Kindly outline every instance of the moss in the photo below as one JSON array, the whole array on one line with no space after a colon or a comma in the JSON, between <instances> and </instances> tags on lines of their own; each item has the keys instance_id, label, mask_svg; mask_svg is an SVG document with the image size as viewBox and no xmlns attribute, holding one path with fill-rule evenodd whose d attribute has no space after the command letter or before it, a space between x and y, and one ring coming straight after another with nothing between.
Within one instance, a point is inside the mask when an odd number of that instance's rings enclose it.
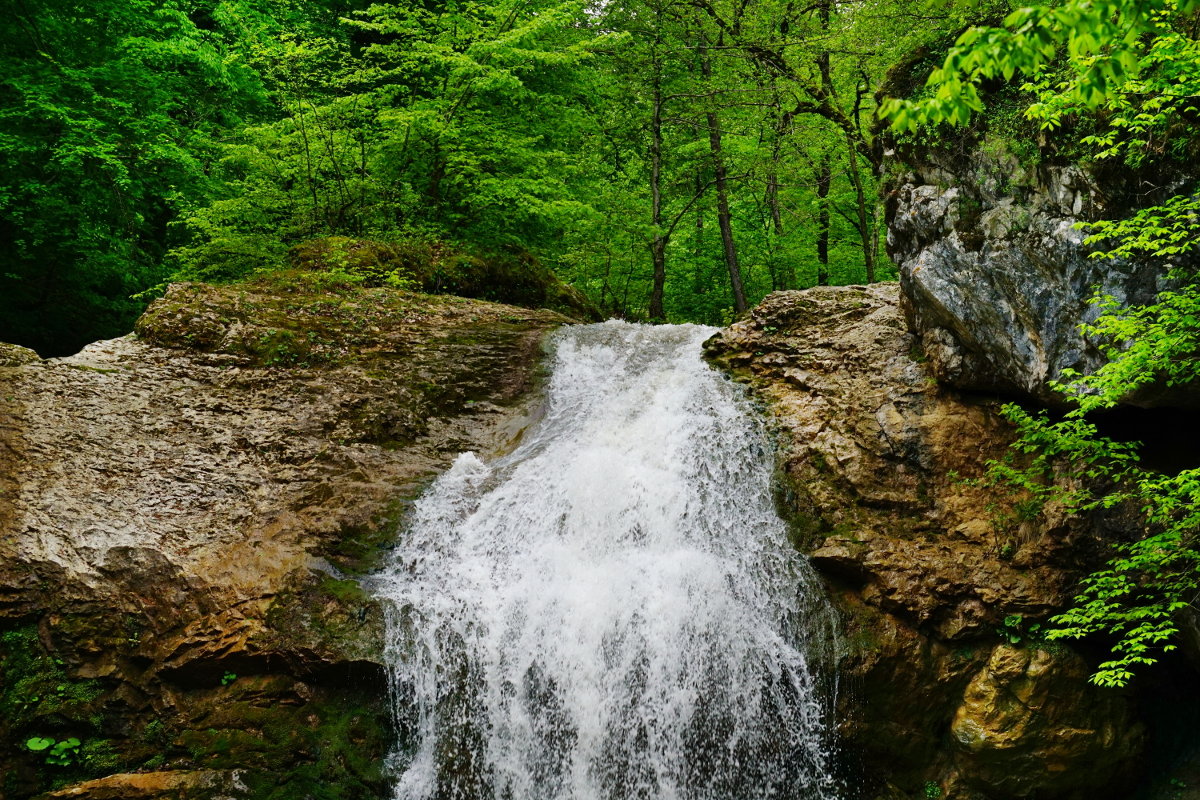
<instances>
[{"instance_id":1,"label":"moss","mask_svg":"<svg viewBox=\"0 0 1200 800\"><path fill-rule=\"evenodd\" d=\"M309 287L319 292L360 286L416 289L421 274L427 271L436 253L432 245L414 242L392 243L335 236L313 240L296 245L288 253L288 264L299 273L298 281L309 283Z\"/></svg>"},{"instance_id":2,"label":"moss","mask_svg":"<svg viewBox=\"0 0 1200 800\"><path fill-rule=\"evenodd\" d=\"M264 366L307 367L336 360L339 349L337 341L317 330L301 330L269 327L244 340L243 348L245 353Z\"/></svg>"},{"instance_id":3,"label":"moss","mask_svg":"<svg viewBox=\"0 0 1200 800\"><path fill-rule=\"evenodd\" d=\"M96 775L104 775L119 771L127 761L119 754L110 740L106 739L90 739L82 743L79 752L79 757L82 763L88 770Z\"/></svg>"},{"instance_id":4,"label":"moss","mask_svg":"<svg viewBox=\"0 0 1200 800\"><path fill-rule=\"evenodd\" d=\"M103 733L105 718L102 707L107 688L98 680L71 677L62 659L44 646L35 624L26 625L0 633L0 739L11 742L25 742L35 737L61 741L74 737L81 745L59 760L48 757L47 751L35 751L22 746L10 754L9 774L5 783L7 797L35 794L55 786L101 776L121 768L126 763Z\"/></svg>"},{"instance_id":5,"label":"moss","mask_svg":"<svg viewBox=\"0 0 1200 800\"><path fill-rule=\"evenodd\" d=\"M154 771L162 768L162 767L166 762L166 755L162 753L158 753L147 760L141 765L141 769L148 771Z\"/></svg>"},{"instance_id":6,"label":"moss","mask_svg":"<svg viewBox=\"0 0 1200 800\"><path fill-rule=\"evenodd\" d=\"M315 666L378 663L382 660L383 634L383 615L379 603L354 580L339 579L312 571L304 578L297 580L290 589L277 595L266 614L267 630L257 636L255 642L266 650L311 654L316 661Z\"/></svg>"},{"instance_id":7,"label":"moss","mask_svg":"<svg viewBox=\"0 0 1200 800\"><path fill-rule=\"evenodd\" d=\"M844 641L847 648L852 654L858 654L875 652L880 649L881 643L877 633L869 627L864 625L855 625L848 628Z\"/></svg>"},{"instance_id":8,"label":"moss","mask_svg":"<svg viewBox=\"0 0 1200 800\"><path fill-rule=\"evenodd\" d=\"M991 100L984 116L988 134L981 148L1001 161L1004 155L1012 155L1023 168L1036 169L1042 162L1042 152L1037 143L1039 136L1039 124L1024 116L1033 99L1031 95L1016 93L1007 89Z\"/></svg>"},{"instance_id":9,"label":"moss","mask_svg":"<svg viewBox=\"0 0 1200 800\"><path fill-rule=\"evenodd\" d=\"M382 565L387 545L394 541L398 529L414 498L424 489L423 485L406 496L392 499L383 510L374 517L370 524L351 527L344 530L336 542L325 551L324 556L341 571L356 575L362 575L372 572Z\"/></svg>"},{"instance_id":10,"label":"moss","mask_svg":"<svg viewBox=\"0 0 1200 800\"><path fill-rule=\"evenodd\" d=\"M789 540L798 551L808 553L827 535L827 529L823 521L815 517L800 513L794 513L783 517L787 523Z\"/></svg>"},{"instance_id":11,"label":"moss","mask_svg":"<svg viewBox=\"0 0 1200 800\"><path fill-rule=\"evenodd\" d=\"M381 692L371 699L366 692L327 690L299 710L278 703L263 707L263 697L257 694L223 703L221 718L231 725L187 731L179 737L179 744L186 749L197 765L215 769L241 769L249 800L281 800L302 797L337 799L383 797L387 787L384 772L384 760L393 740L390 716Z\"/></svg>"},{"instance_id":12,"label":"moss","mask_svg":"<svg viewBox=\"0 0 1200 800\"><path fill-rule=\"evenodd\" d=\"M800 501L784 470L779 468L773 481L774 489L773 494L777 514L786 524L788 537L792 546L800 552L807 553L819 544L828 533L828 526L825 521L812 514L800 509Z\"/></svg>"},{"instance_id":13,"label":"moss","mask_svg":"<svg viewBox=\"0 0 1200 800\"><path fill-rule=\"evenodd\" d=\"M147 722L142 729L139 736L140 740L149 746L160 747L167 745L170 741L172 737L164 721L160 719L154 719Z\"/></svg>"},{"instance_id":14,"label":"moss","mask_svg":"<svg viewBox=\"0 0 1200 800\"><path fill-rule=\"evenodd\" d=\"M7 725L16 730L30 726L41 718L56 717L55 726L61 727L62 722L81 724L91 719L95 703L105 691L99 681L88 679L72 679L64 669L63 661L45 650L33 624L3 632L0 638L4 646L0 671L4 678L0 693L0 710Z\"/></svg>"},{"instance_id":15,"label":"moss","mask_svg":"<svg viewBox=\"0 0 1200 800\"><path fill-rule=\"evenodd\" d=\"M839 603L843 624L842 639L851 657L877 653L882 648L884 640L880 633L880 629L885 626L881 619L881 614L878 610L859 601Z\"/></svg>"},{"instance_id":16,"label":"moss","mask_svg":"<svg viewBox=\"0 0 1200 800\"><path fill-rule=\"evenodd\" d=\"M530 253L519 249L506 249L490 252L467 252L438 243L414 242L384 242L343 237L329 237L298 244L289 252L290 280L312 291L347 291L361 286L418 289L437 295L444 294L481 299L535 308L546 308L584 319L599 320L600 314L581 293L564 283Z\"/></svg>"},{"instance_id":17,"label":"moss","mask_svg":"<svg viewBox=\"0 0 1200 800\"><path fill-rule=\"evenodd\" d=\"M321 593L346 605L359 605L372 602L371 598L357 581L348 579L338 579L327 575L322 577L319 587Z\"/></svg>"},{"instance_id":18,"label":"moss","mask_svg":"<svg viewBox=\"0 0 1200 800\"><path fill-rule=\"evenodd\" d=\"M161 346L239 357L243 366L296 367L303 368L361 362L376 378L387 379L386 363L389 359L420 360L420 354L408 349L413 330L423 326L434 330L453 327L464 346L487 344L504 333L548 326L555 321L544 313L521 317L502 307L474 304L461 298L426 295L395 289L354 286L333 297L297 281L297 271L283 271L261 276L232 290L227 288L183 284L172 287L165 297L155 302L137 323L136 332L145 340Z\"/></svg>"}]
</instances>

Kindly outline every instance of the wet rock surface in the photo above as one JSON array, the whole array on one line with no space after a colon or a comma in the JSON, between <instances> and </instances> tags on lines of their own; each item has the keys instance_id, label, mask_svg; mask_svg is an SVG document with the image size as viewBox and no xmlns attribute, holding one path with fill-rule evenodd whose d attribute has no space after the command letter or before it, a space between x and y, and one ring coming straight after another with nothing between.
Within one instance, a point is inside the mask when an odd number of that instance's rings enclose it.
<instances>
[{"instance_id":1,"label":"wet rock surface","mask_svg":"<svg viewBox=\"0 0 1200 800\"><path fill-rule=\"evenodd\" d=\"M1143 730L1134 722L1121 695L1097 690L1086 683L1090 671L1079 656L1061 647L1017 647L1003 642L992 650L984 667L971 678L950 728L958 753L959 773L956 777L969 795L972 785L1006 796L1092 796L1112 790L1113 781L1121 776L1120 756L1137 752Z\"/></svg>"},{"instance_id":2,"label":"wet rock surface","mask_svg":"<svg viewBox=\"0 0 1200 800\"><path fill-rule=\"evenodd\" d=\"M246 789L238 779L237 773L211 770L177 770L168 771L118 774L85 782L47 794L47 800L67 800L74 798L81 800L205 800L217 797L235 797Z\"/></svg>"},{"instance_id":3,"label":"wet rock surface","mask_svg":"<svg viewBox=\"0 0 1200 800\"><path fill-rule=\"evenodd\" d=\"M1065 368L1090 373L1104 362L1095 342L1080 333L1080 324L1094 322L1099 312L1090 301L1097 289L1128 305L1150 302L1166 285L1163 263L1091 258L1096 247L1084 244L1087 232L1075 229L1078 222L1125 216L1122 197L1130 188L1073 166L1027 165L1002 148L991 145L951 160L926 153L925 162L900 177L888 200L888 249L899 270L905 312L936 377L958 388L1029 397L1059 406L1064 400L1048 383L1062 378ZM1152 386L1129 400L1137 406L1172 405L1200 406L1200 390L1167 391Z\"/></svg>"},{"instance_id":4,"label":"wet rock surface","mask_svg":"<svg viewBox=\"0 0 1200 800\"><path fill-rule=\"evenodd\" d=\"M311 293L250 284L224 287L177 285L151 307L132 336L91 345L73 357L43 361L17 348L0 349L0 738L0 795L15 799L54 789L53 797L368 797L382 793L382 759L393 743L380 650L381 611L355 579L376 563L408 501L461 450L493 452L508 448L532 417L543 335L569 319L556 313L382 289ZM57 751L28 746L33 738L50 740Z\"/></svg>"},{"instance_id":5,"label":"wet rock surface","mask_svg":"<svg viewBox=\"0 0 1200 800\"><path fill-rule=\"evenodd\" d=\"M772 294L744 320L722 331L705 343L709 359L749 386L768 408L779 431L784 509L793 521L797 542L827 579L842 614L847 649L840 666L847 679L839 699L841 733L866 797L941 797L955 799L1121 797L1144 741L1125 695L1089 685L1081 657L1062 645L1048 646L1029 633L1030 627L1068 604L1078 577L1100 560L1107 538L1121 534L1124 524L1118 516L1072 519L1050 507L1035 520L1004 513L1012 498L965 480L981 476L988 460L1002 457L1012 436L994 402L941 387L905 321L896 284L818 289Z\"/></svg>"}]
</instances>

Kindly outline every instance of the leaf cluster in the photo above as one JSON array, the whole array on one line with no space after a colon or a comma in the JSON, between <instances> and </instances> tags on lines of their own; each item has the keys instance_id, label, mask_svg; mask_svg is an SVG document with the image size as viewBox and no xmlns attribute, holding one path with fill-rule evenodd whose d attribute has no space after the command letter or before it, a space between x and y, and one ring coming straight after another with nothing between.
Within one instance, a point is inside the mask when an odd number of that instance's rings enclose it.
<instances>
[{"instance_id":1,"label":"leaf cluster","mask_svg":"<svg viewBox=\"0 0 1200 800\"><path fill-rule=\"evenodd\" d=\"M1047 128L1059 128L1066 113L1107 108L1120 110L1114 127L1137 131L1145 128L1177 100L1194 101L1191 89L1199 76L1194 41L1178 28L1198 5L1192 0L1070 0L1061 4L1022 7L1010 13L999 26L973 26L964 31L928 80L929 93L916 100L893 98L881 110L895 129L913 131L928 125L966 125L973 115L984 110L983 86L990 80L1010 81L1021 75L1030 81L1024 86L1040 98L1026 113ZM1149 105L1135 111L1140 98L1150 98Z\"/></svg>"}]
</instances>

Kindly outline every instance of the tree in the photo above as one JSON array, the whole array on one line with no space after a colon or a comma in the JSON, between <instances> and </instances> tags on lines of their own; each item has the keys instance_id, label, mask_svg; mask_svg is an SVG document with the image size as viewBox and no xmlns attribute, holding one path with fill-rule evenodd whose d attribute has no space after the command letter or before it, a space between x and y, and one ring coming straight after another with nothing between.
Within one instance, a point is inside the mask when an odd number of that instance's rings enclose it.
<instances>
[{"instance_id":1,"label":"tree","mask_svg":"<svg viewBox=\"0 0 1200 800\"><path fill-rule=\"evenodd\" d=\"M878 237L870 84L890 59L890 39L866 36L856 20L874 6L892 8L895 0L865 0L851 15L835 4L804 9L782 0L620 0L598 6L583 0L441 0L420 4L358 0L104 0L84 6L22 0L0 24L0 164L0 241L14 254L0 279L0 336L64 353L95 337L123 333L155 287L172 278L227 280L283 265L288 247L309 238L334 235L447 244L481 253L528 253L579 283L613 314L724 323L771 289L873 277ZM820 148L829 164L815 177L804 159Z\"/></svg>"}]
</instances>

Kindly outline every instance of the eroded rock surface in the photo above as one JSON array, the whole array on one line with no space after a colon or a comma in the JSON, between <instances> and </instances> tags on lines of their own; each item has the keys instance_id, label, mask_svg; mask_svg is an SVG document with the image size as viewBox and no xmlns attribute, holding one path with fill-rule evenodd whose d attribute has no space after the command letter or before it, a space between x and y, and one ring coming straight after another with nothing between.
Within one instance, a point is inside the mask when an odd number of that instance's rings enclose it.
<instances>
[{"instance_id":1,"label":"eroded rock surface","mask_svg":"<svg viewBox=\"0 0 1200 800\"><path fill-rule=\"evenodd\" d=\"M1061 647L1016 647L1004 642L993 649L984 667L970 680L950 728L962 767L958 779L965 782L968 793L972 783L1009 797L1052 796L1090 796L1103 793L1120 774L1121 764L1111 756L1136 752L1142 733L1119 694L1098 692L1086 682L1090 671L1079 656Z\"/></svg>"},{"instance_id":2,"label":"eroded rock surface","mask_svg":"<svg viewBox=\"0 0 1200 800\"><path fill-rule=\"evenodd\" d=\"M174 800L207 800L218 798L234 798L244 793L246 787L241 784L237 772L209 770L179 770L152 772L117 774L85 782L47 794L47 800Z\"/></svg>"},{"instance_id":3,"label":"eroded rock surface","mask_svg":"<svg viewBox=\"0 0 1200 800\"><path fill-rule=\"evenodd\" d=\"M1076 579L1102 554L1102 540L1122 527L1119 516L1071 519L1051 508L1035 520L1003 515L1008 499L993 490L963 481L981 476L987 460L1002 457L1012 434L991 402L940 387L906 325L896 284L773 293L744 320L719 333L705 345L711 360L748 384L770 410L780 431L787 510L794 519L797 541L828 579L845 621L847 685L839 700L843 738L867 777L869 797L943 797L952 800L1119 797L1142 744L1141 729L1130 720L1126 696L1088 685L1082 660L1059 645L1053 653L1028 635L1027 628L1069 603ZM998 648L1009 617L1018 617L1020 647ZM1007 704L1010 692L1036 699L1036 709L1021 712ZM1008 738L1001 743L991 735L1000 729Z\"/></svg>"},{"instance_id":4,"label":"eroded rock surface","mask_svg":"<svg viewBox=\"0 0 1200 800\"><path fill-rule=\"evenodd\" d=\"M1095 321L1100 311L1090 302L1097 288L1125 304L1148 303L1164 287L1165 264L1090 258L1095 248L1084 244L1087 233L1074 227L1080 222L1125 215L1120 197L1129 187L1114 186L1075 166L1027 166L1000 146L990 146L953 161L928 155L927 163L912 168L899 181L888 202L888 250L898 267L904 292L904 308L934 374L942 381L963 389L1023 395L1060 406L1064 399L1048 383L1063 378L1064 369L1092 372L1104 362L1096 344L1078 331L1081 324ZM1200 390L1166 392L1162 387L1151 387L1128 399L1135 405L1200 405Z\"/></svg>"},{"instance_id":5,"label":"eroded rock surface","mask_svg":"<svg viewBox=\"0 0 1200 800\"><path fill-rule=\"evenodd\" d=\"M568 319L550 312L381 289L289 294L276 287L176 285L149 309L134 335L89 346L75 357L42 361L17 348L0 349L0 690L0 740L14 744L0 755L0 795L16 799L74 781L148 769L163 780L115 777L52 796L108 797L126 783L137 797L204 796L204 786L241 787L239 796L295 798L320 790L338 797L367 797L382 791L381 760L393 743L380 658L380 611L353 578L373 564L406 504L457 452L505 450L530 420L544 334ZM22 743L33 736L70 744L57 763Z\"/></svg>"}]
</instances>

